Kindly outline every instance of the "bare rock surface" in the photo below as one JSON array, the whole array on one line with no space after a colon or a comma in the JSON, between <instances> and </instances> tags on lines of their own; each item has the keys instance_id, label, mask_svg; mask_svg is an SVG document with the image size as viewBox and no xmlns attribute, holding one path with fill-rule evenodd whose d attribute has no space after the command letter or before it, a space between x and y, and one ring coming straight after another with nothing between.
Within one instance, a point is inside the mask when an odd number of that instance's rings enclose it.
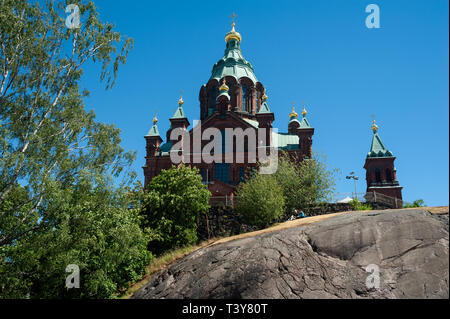
<instances>
[{"instance_id":1,"label":"bare rock surface","mask_svg":"<svg viewBox=\"0 0 450 319\"><path fill-rule=\"evenodd\" d=\"M219 244L198 250L152 277L146 285L134 294L132 298L154 299L161 298L218 298L397 298L449 298L449 225L448 212L435 215L424 209L413 209L360 212L351 212L307 225L272 232ZM373 279L366 284L367 277L375 275L366 271L367 265L375 265L379 268L380 288L373 287Z\"/></svg>"}]
</instances>

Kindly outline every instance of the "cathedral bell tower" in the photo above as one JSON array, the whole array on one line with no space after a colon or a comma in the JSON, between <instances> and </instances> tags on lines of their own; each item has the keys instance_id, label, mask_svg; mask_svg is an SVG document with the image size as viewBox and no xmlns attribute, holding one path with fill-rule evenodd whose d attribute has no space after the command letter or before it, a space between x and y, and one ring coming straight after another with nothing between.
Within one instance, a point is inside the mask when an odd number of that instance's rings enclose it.
<instances>
[{"instance_id":1,"label":"cathedral bell tower","mask_svg":"<svg viewBox=\"0 0 450 319\"><path fill-rule=\"evenodd\" d=\"M372 127L373 134L371 148L367 155L364 167L366 171L367 195L368 196L376 201L376 196L379 195L380 202L383 197L387 201L392 201L394 207L401 208L402 204L402 188L397 180L396 171L394 164L396 158L391 151L387 150L378 133L378 127L374 120Z\"/></svg>"}]
</instances>

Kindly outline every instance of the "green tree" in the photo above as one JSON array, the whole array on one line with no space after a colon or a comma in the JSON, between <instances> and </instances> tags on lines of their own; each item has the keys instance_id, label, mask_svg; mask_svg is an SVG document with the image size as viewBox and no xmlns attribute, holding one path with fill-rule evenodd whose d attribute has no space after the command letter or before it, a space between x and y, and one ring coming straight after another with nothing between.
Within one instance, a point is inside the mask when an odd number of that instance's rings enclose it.
<instances>
[{"instance_id":1,"label":"green tree","mask_svg":"<svg viewBox=\"0 0 450 319\"><path fill-rule=\"evenodd\" d=\"M202 214L206 213L209 208L209 199L211 194L202 181L198 169L187 167L182 165L178 168L174 167L168 170L164 170L147 185L146 191L142 195L141 206L142 223L145 231L149 237L149 241L148 248L157 255L174 248L192 244L197 241L197 218Z\"/></svg>"},{"instance_id":2,"label":"green tree","mask_svg":"<svg viewBox=\"0 0 450 319\"><path fill-rule=\"evenodd\" d=\"M277 182L282 188L286 204L286 210L290 212L295 208L300 209L329 200L331 195L335 189L335 182L334 177L335 171L329 171L326 166L316 154L312 160L304 160L300 163L294 158L288 155L288 153L282 153L279 159L278 166L278 170L273 175Z\"/></svg>"},{"instance_id":3,"label":"green tree","mask_svg":"<svg viewBox=\"0 0 450 319\"><path fill-rule=\"evenodd\" d=\"M412 203L408 203L404 205L404 208L412 208L421 207L425 207L425 204L423 199L418 199L416 200Z\"/></svg>"},{"instance_id":4,"label":"green tree","mask_svg":"<svg viewBox=\"0 0 450 319\"><path fill-rule=\"evenodd\" d=\"M266 227L283 215L285 210L285 200L282 187L278 184L276 179L271 175L266 175L256 174L247 181L239 184L237 192L238 202L236 209L238 213L242 215L244 222L249 225L253 225L262 228Z\"/></svg>"},{"instance_id":5,"label":"green tree","mask_svg":"<svg viewBox=\"0 0 450 319\"><path fill-rule=\"evenodd\" d=\"M130 197L122 190L135 176L124 170L134 159L135 153L125 152L120 145L120 130L113 126L96 122L94 113L85 111L83 100L89 93L79 87L84 65L89 62L99 63L101 67L100 77L109 89L114 83L120 64L125 63L132 41L123 37L109 24L101 21L93 3L76 0L55 3L49 0L45 5L23 0L0 0L0 297L112 297L114 292L139 276L150 257L144 248L146 240L139 228L136 214L128 210ZM81 272L81 289L66 290L65 285L66 267L69 263L79 265ZM77 4L81 14L81 28L66 29L64 7L69 4Z\"/></svg>"}]
</instances>

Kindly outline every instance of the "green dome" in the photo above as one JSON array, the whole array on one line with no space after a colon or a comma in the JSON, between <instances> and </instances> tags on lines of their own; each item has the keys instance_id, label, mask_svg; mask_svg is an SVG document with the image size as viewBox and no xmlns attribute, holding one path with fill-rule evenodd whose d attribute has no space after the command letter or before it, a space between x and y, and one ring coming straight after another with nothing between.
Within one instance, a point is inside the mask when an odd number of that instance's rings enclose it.
<instances>
[{"instance_id":1,"label":"green dome","mask_svg":"<svg viewBox=\"0 0 450 319\"><path fill-rule=\"evenodd\" d=\"M241 51L239 42L234 39L230 39L227 43L225 52L224 57L215 64L212 70L212 74L210 79L215 79L218 81L226 76L230 76L234 77L237 81L242 78L245 77L249 78L256 85L257 79L254 73L254 70L250 62L246 61L243 56Z\"/></svg>"}]
</instances>

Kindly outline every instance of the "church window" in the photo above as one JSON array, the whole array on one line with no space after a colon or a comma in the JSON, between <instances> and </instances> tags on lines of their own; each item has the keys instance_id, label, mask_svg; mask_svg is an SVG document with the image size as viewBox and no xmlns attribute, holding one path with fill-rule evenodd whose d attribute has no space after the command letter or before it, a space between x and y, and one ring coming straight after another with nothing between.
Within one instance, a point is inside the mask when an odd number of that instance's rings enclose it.
<instances>
[{"instance_id":1,"label":"church window","mask_svg":"<svg viewBox=\"0 0 450 319\"><path fill-rule=\"evenodd\" d=\"M215 105L217 96L216 91L216 87L212 87L209 92L209 99L208 112L208 116L214 113Z\"/></svg>"},{"instance_id":2,"label":"church window","mask_svg":"<svg viewBox=\"0 0 450 319\"><path fill-rule=\"evenodd\" d=\"M388 181L392 181L392 175L390 169L386 169L386 180Z\"/></svg>"},{"instance_id":3,"label":"church window","mask_svg":"<svg viewBox=\"0 0 450 319\"><path fill-rule=\"evenodd\" d=\"M216 163L215 166L215 179L218 180L219 180L225 183L229 183L229 173L230 165L227 163Z\"/></svg>"},{"instance_id":4,"label":"church window","mask_svg":"<svg viewBox=\"0 0 450 319\"><path fill-rule=\"evenodd\" d=\"M242 110L244 111L248 111L247 108L247 89L246 85L242 85Z\"/></svg>"},{"instance_id":5,"label":"church window","mask_svg":"<svg viewBox=\"0 0 450 319\"><path fill-rule=\"evenodd\" d=\"M377 168L375 171L375 178L377 183L381 183L381 173L379 169Z\"/></svg>"}]
</instances>

